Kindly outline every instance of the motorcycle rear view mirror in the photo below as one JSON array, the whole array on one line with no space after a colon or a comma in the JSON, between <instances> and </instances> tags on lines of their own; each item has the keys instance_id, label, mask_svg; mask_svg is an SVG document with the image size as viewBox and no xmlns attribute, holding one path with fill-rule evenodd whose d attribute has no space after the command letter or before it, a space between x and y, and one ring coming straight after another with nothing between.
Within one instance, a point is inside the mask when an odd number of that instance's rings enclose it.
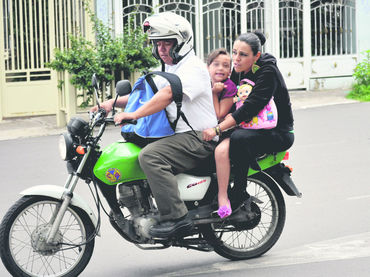
<instances>
[{"instance_id":1,"label":"motorcycle rear view mirror","mask_svg":"<svg viewBox=\"0 0 370 277\"><path fill-rule=\"evenodd\" d=\"M127 80L121 80L117 82L116 87L116 97L113 106L113 115L116 113L115 108L116 102L119 96L124 96L130 94L132 89L130 82Z\"/></svg>"},{"instance_id":2,"label":"motorcycle rear view mirror","mask_svg":"<svg viewBox=\"0 0 370 277\"><path fill-rule=\"evenodd\" d=\"M99 86L99 85L95 72L92 77L92 85L94 89L95 96L98 107L100 110L99 98L98 94Z\"/></svg>"},{"instance_id":3,"label":"motorcycle rear view mirror","mask_svg":"<svg viewBox=\"0 0 370 277\"><path fill-rule=\"evenodd\" d=\"M127 80L121 80L117 83L116 87L116 91L117 95L122 96L130 94L132 89L130 82Z\"/></svg>"}]
</instances>

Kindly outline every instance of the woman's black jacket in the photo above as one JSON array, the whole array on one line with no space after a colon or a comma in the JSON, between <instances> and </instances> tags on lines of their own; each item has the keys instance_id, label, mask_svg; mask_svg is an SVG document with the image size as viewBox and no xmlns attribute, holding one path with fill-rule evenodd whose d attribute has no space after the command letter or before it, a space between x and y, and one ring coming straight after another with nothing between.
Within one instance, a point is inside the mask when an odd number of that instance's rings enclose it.
<instances>
[{"instance_id":1,"label":"woman's black jacket","mask_svg":"<svg viewBox=\"0 0 370 277\"><path fill-rule=\"evenodd\" d=\"M235 84L239 85L241 80L245 78L252 80L255 84L250 94L242 106L231 114L238 124L244 121L247 122L251 121L253 117L257 115L268 103L272 96L274 96L274 100L278 111L278 117L277 130L285 131L289 131L293 130L293 117L290 99L288 91L282 75L277 66L275 57L267 53L261 55L256 64L260 67L254 74L251 69L248 73L237 73L233 70L231 77L231 79Z\"/></svg>"}]
</instances>

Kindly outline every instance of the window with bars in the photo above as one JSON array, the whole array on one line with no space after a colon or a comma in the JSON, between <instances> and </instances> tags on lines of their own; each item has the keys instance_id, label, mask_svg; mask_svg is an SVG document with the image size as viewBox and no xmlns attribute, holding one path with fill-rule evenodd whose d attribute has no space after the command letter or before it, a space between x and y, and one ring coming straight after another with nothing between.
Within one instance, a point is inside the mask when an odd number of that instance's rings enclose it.
<instances>
[{"instance_id":1,"label":"window with bars","mask_svg":"<svg viewBox=\"0 0 370 277\"><path fill-rule=\"evenodd\" d=\"M204 54L205 58L212 50L222 47L225 48L231 53L233 40L240 34L241 25L240 27L240 1L221 1L207 0L209 1L203 1L202 11L203 9L203 36Z\"/></svg>"},{"instance_id":2,"label":"window with bars","mask_svg":"<svg viewBox=\"0 0 370 277\"><path fill-rule=\"evenodd\" d=\"M304 47L303 40L303 4L302 0L283 0L279 2L279 11L280 53L280 58L292 58L303 57L303 51Z\"/></svg>"},{"instance_id":3,"label":"window with bars","mask_svg":"<svg viewBox=\"0 0 370 277\"><path fill-rule=\"evenodd\" d=\"M315 0L311 2L311 37L312 55L315 56L340 55L356 54L356 41L355 0Z\"/></svg>"},{"instance_id":4,"label":"window with bars","mask_svg":"<svg viewBox=\"0 0 370 277\"><path fill-rule=\"evenodd\" d=\"M43 68L44 64L50 60L50 47L49 26L48 22L49 18L48 10L49 6L47 1L36 2L29 0L19 1L21 0L7 0L2 2L3 8L4 38L5 60L5 70L22 70Z\"/></svg>"},{"instance_id":5,"label":"window with bars","mask_svg":"<svg viewBox=\"0 0 370 277\"><path fill-rule=\"evenodd\" d=\"M123 26L126 27L130 20L130 16L134 16L134 28L140 27L142 24L145 18L147 18L153 11L153 6L154 4L152 0L123 0Z\"/></svg>"},{"instance_id":6,"label":"window with bars","mask_svg":"<svg viewBox=\"0 0 370 277\"><path fill-rule=\"evenodd\" d=\"M80 33L84 36L85 24L85 14L83 0L59 0L47 1L25 0L6 0L2 2L3 8L4 48L5 56L4 63L6 72L5 77L6 82L16 82L37 81L50 80L51 76L51 71L45 68L45 63L50 62L52 48L56 47L62 49L69 47L70 42L68 36L70 33L75 34ZM52 26L54 25L55 39L51 38ZM50 24L51 19L54 19L54 24Z\"/></svg>"},{"instance_id":7,"label":"window with bars","mask_svg":"<svg viewBox=\"0 0 370 277\"><path fill-rule=\"evenodd\" d=\"M279 48L280 58L303 58L305 43L311 43L311 56L320 56L356 54L356 21L355 0L311 0L309 13L311 20L311 42L304 42L303 29L303 0L279 0ZM231 51L233 40L241 33L242 3L246 6L245 14L246 26L244 26L247 32L258 30L265 31L265 0L204 0L200 2L192 0L181 0L176 2L169 0L123 0L123 9L124 25L128 22L130 14L136 11L136 24L141 24L145 17L151 14L155 7L157 11L173 11L187 18L193 26L195 40L198 34L204 49L197 49L198 54L205 56L215 48L224 47ZM195 20L197 16L201 17L201 26L196 25ZM202 14L196 15L196 5L199 5Z\"/></svg>"}]
</instances>

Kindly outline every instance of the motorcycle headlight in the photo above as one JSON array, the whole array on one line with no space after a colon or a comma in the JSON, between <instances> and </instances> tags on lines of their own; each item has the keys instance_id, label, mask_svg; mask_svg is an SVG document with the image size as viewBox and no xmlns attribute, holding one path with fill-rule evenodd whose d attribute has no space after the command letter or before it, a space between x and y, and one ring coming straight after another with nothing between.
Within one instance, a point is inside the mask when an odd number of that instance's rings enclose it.
<instances>
[{"instance_id":1,"label":"motorcycle headlight","mask_svg":"<svg viewBox=\"0 0 370 277\"><path fill-rule=\"evenodd\" d=\"M73 140L71 134L67 133L64 133L60 136L59 141L59 149L60 155L63 160L69 160L74 157L74 153L73 148L74 150L73 144Z\"/></svg>"},{"instance_id":2,"label":"motorcycle headlight","mask_svg":"<svg viewBox=\"0 0 370 277\"><path fill-rule=\"evenodd\" d=\"M67 125L67 128L70 133L75 136L81 137L81 138L85 137L88 133L89 132L89 128L88 123L84 120L80 118L76 117L72 117L74 118L71 118Z\"/></svg>"}]
</instances>

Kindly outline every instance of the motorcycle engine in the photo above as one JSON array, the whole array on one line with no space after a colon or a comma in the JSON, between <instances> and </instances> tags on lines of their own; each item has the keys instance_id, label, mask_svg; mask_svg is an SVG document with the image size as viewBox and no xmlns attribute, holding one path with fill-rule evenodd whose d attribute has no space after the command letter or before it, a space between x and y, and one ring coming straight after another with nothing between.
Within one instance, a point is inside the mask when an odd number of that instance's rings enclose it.
<instances>
[{"instance_id":1,"label":"motorcycle engine","mask_svg":"<svg viewBox=\"0 0 370 277\"><path fill-rule=\"evenodd\" d=\"M151 206L149 202L150 195L148 186L149 185L142 181L135 181L128 183L120 184L118 188L119 190L119 201L120 205L127 208L130 212L132 217L137 217L149 213Z\"/></svg>"},{"instance_id":2,"label":"motorcycle engine","mask_svg":"<svg viewBox=\"0 0 370 277\"><path fill-rule=\"evenodd\" d=\"M149 230L150 227L158 222L157 216L154 215L155 210L153 205L149 187L147 183L142 181L135 181L130 183L120 184L118 188L119 192L119 202L121 206L127 208L131 215L131 219L138 235L145 238L150 239Z\"/></svg>"}]
</instances>

